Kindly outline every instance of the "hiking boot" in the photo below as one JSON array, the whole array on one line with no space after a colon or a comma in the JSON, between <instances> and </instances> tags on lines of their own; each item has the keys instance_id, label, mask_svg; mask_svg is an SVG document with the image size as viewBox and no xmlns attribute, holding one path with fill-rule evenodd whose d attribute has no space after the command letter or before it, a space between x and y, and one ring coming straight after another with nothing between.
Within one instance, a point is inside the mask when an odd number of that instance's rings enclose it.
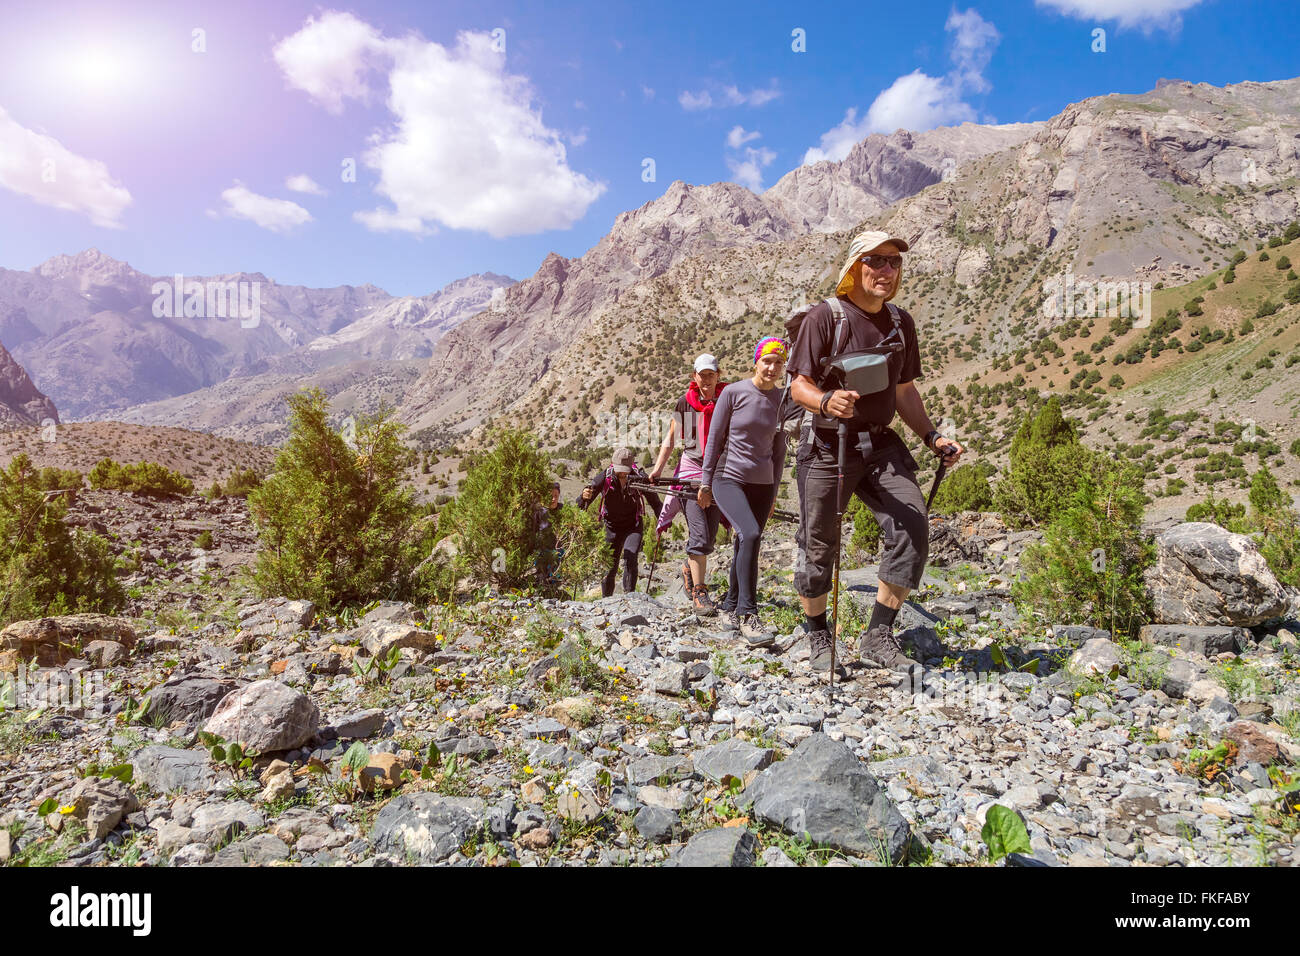
<instances>
[{"instance_id":1,"label":"hiking boot","mask_svg":"<svg viewBox=\"0 0 1300 956\"><path fill-rule=\"evenodd\" d=\"M759 647L774 644L776 637L775 630L763 624L755 613L739 617L738 624L741 637L745 639L750 647Z\"/></svg>"},{"instance_id":2,"label":"hiking boot","mask_svg":"<svg viewBox=\"0 0 1300 956\"><path fill-rule=\"evenodd\" d=\"M900 672L910 672L914 667L919 674L923 668L919 662L903 654L899 640L893 632L892 626L885 624L879 624L864 633L859 641L859 656L864 664Z\"/></svg>"},{"instance_id":3,"label":"hiking boot","mask_svg":"<svg viewBox=\"0 0 1300 956\"><path fill-rule=\"evenodd\" d=\"M717 610L710 598L706 584L693 587L691 593L693 610L697 617L710 617L715 615Z\"/></svg>"},{"instance_id":4,"label":"hiking boot","mask_svg":"<svg viewBox=\"0 0 1300 956\"><path fill-rule=\"evenodd\" d=\"M816 673L828 672L831 666L833 653L834 640L828 629L819 629L808 633L810 648L809 666ZM847 673L839 660L835 660L837 676L844 677Z\"/></svg>"}]
</instances>

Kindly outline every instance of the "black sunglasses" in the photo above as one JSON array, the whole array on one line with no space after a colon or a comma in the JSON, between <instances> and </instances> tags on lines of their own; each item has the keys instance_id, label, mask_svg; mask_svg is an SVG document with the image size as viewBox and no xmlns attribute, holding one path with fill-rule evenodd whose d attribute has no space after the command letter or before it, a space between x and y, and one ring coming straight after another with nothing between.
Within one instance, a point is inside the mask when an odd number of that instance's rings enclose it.
<instances>
[{"instance_id":1,"label":"black sunglasses","mask_svg":"<svg viewBox=\"0 0 1300 956\"><path fill-rule=\"evenodd\" d=\"M879 254L871 254L860 257L859 261L867 265L873 269L882 269L887 262L894 270L900 269L902 264L902 256L897 254L888 256Z\"/></svg>"}]
</instances>

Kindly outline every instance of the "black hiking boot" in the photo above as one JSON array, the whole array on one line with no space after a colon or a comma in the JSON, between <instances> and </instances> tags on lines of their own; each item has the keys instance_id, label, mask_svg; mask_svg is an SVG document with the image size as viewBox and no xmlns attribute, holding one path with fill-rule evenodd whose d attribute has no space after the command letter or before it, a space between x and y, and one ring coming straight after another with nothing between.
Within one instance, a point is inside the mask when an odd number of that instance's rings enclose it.
<instances>
[{"instance_id":1,"label":"black hiking boot","mask_svg":"<svg viewBox=\"0 0 1300 956\"><path fill-rule=\"evenodd\" d=\"M891 625L879 624L863 633L859 643L859 657L864 664L894 671L919 674L924 670L920 662L905 655Z\"/></svg>"},{"instance_id":2,"label":"black hiking boot","mask_svg":"<svg viewBox=\"0 0 1300 956\"><path fill-rule=\"evenodd\" d=\"M819 629L808 633L810 649L809 665L815 674L823 674L830 671L833 656L834 640L830 632L825 629ZM840 660L835 659L836 675L840 677L846 677L847 673Z\"/></svg>"}]
</instances>

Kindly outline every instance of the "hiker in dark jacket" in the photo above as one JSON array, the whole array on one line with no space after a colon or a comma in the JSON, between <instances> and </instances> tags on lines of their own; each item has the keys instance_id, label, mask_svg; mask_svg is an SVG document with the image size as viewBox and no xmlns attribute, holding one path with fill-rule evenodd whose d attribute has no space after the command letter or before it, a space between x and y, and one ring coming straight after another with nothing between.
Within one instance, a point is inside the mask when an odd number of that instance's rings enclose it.
<instances>
[{"instance_id":1,"label":"hiker in dark jacket","mask_svg":"<svg viewBox=\"0 0 1300 956\"><path fill-rule=\"evenodd\" d=\"M625 592L635 591L638 577L638 558L644 530L644 501L648 499L657 517L662 507L661 497L653 493L637 491L628 487L629 479L634 475L642 481L648 482L648 476L636 463L630 449L620 448L614 454L610 468L596 475L583 489L577 502L583 510L598 497L602 499L600 515L605 528L606 541L611 545L613 562L602 582L602 596L612 596L620 560L623 564L623 588Z\"/></svg>"},{"instance_id":2,"label":"hiker in dark jacket","mask_svg":"<svg viewBox=\"0 0 1300 956\"><path fill-rule=\"evenodd\" d=\"M686 480L698 480L707 443L709 426L717 401L727 384L719 380L718 361L712 354L702 354L695 360L693 377L687 390L675 407L668 432L662 443L649 479L658 482L678 439L683 443L682 455L673 477ZM687 559L681 570L686 593L697 616L709 617L717 613L707 589L707 557L714 549L722 513L716 504L702 509L696 499L687 499L683 507L688 525ZM671 522L671 518L665 515L663 521ZM671 503L668 515L673 513Z\"/></svg>"},{"instance_id":3,"label":"hiker in dark jacket","mask_svg":"<svg viewBox=\"0 0 1300 956\"><path fill-rule=\"evenodd\" d=\"M722 396L712 418L697 501L705 509L716 501L732 527L735 546L727 601L735 600L734 617L741 635L755 647L774 641L775 632L763 626L757 615L757 585L759 548L763 530L774 509L786 450L786 437L780 426L779 408L788 347L782 339L768 337L758 342L753 377L733 384Z\"/></svg>"},{"instance_id":4,"label":"hiker in dark jacket","mask_svg":"<svg viewBox=\"0 0 1300 956\"><path fill-rule=\"evenodd\" d=\"M534 551L536 555L535 564L538 583L543 592L553 589L557 584L556 576L560 554L557 548L556 524L559 517L561 505L561 491L559 481L552 484L549 504L539 505L534 508L531 525L532 529Z\"/></svg>"},{"instance_id":5,"label":"hiker in dark jacket","mask_svg":"<svg viewBox=\"0 0 1300 956\"><path fill-rule=\"evenodd\" d=\"M813 669L830 669L833 637L828 630L826 606L841 529L837 527L838 421L846 421L848 453L844 484L844 499L855 493L874 514L884 534L885 554L877 572L879 584L871 620L858 645L862 661L919 677L920 664L904 654L892 627L906 595L919 585L928 556L928 520L924 497L916 480L918 464L890 424L896 413L950 468L960 456L964 447L935 430L913 381L921 372L916 330L911 315L889 304L899 289L905 241L884 232L865 232L854 238L836 288L837 303L823 302L809 310L800 328L788 362L793 400L818 417L797 454L801 499L801 528L795 585L803 603ZM902 342L902 351L888 359L887 387L865 396L827 380L821 363L830 356L882 346L892 340ZM835 342L837 309L847 317L847 338L842 348Z\"/></svg>"}]
</instances>

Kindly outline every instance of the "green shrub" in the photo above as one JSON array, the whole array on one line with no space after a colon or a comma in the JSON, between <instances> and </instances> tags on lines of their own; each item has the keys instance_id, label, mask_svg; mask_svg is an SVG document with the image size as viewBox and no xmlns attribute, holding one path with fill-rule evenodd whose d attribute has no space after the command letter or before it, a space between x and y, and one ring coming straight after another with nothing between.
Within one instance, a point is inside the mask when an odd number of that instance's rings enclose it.
<instances>
[{"instance_id":1,"label":"green shrub","mask_svg":"<svg viewBox=\"0 0 1300 956\"><path fill-rule=\"evenodd\" d=\"M260 487L263 480L262 476L252 469L242 469L234 472L227 480L224 486L224 494L228 496L247 498L250 493Z\"/></svg>"},{"instance_id":2,"label":"green shrub","mask_svg":"<svg viewBox=\"0 0 1300 956\"><path fill-rule=\"evenodd\" d=\"M1009 525L1019 528L1048 522L1065 506L1078 484L1080 475L1094 469L1097 456L1078 441L1075 426L1062 415L1059 400L1053 395L1035 416L1026 416L1022 421L1012 442L1009 467L994 491L994 505Z\"/></svg>"},{"instance_id":3,"label":"green shrub","mask_svg":"<svg viewBox=\"0 0 1300 956\"><path fill-rule=\"evenodd\" d=\"M41 478L26 455L19 453L0 474L0 627L13 621L84 611L114 612L125 603L125 594L115 575L116 563L106 541L95 534L69 529L63 520L67 510L69 494L48 494L40 486Z\"/></svg>"},{"instance_id":4,"label":"green shrub","mask_svg":"<svg viewBox=\"0 0 1300 956\"><path fill-rule=\"evenodd\" d=\"M290 397L290 436L277 457L274 471L247 500L259 541L258 561L253 572L253 583L260 595L306 598L325 609L382 598L401 600L416 596L425 582L417 568L433 569L431 562L419 562L432 543L431 521L423 520L410 490L401 486L415 455L399 440L405 426L389 420L387 411L358 419L353 448L328 426L328 403L322 390L315 388Z\"/></svg>"},{"instance_id":5,"label":"green shrub","mask_svg":"<svg viewBox=\"0 0 1300 956\"><path fill-rule=\"evenodd\" d=\"M213 546L213 536L211 530L203 530L197 537L195 543L195 547L202 550L210 550Z\"/></svg>"},{"instance_id":6,"label":"green shrub","mask_svg":"<svg viewBox=\"0 0 1300 956\"><path fill-rule=\"evenodd\" d=\"M848 556L856 562L868 561L878 552L881 530L873 512L855 495L850 497L845 513L847 518L852 521L853 530L848 540Z\"/></svg>"},{"instance_id":7,"label":"green shrub","mask_svg":"<svg viewBox=\"0 0 1300 956\"><path fill-rule=\"evenodd\" d=\"M1113 634L1133 635L1150 617L1150 605L1142 574L1153 561L1155 548L1143 538L1141 527L1143 511L1142 476L1139 466L1110 466L1099 476L1084 472L1061 514L1046 527L1043 543L1029 546L1022 558L1021 577L1011 587L1012 598L1025 616L1040 614L1046 622L1084 624L1109 629Z\"/></svg>"},{"instance_id":8,"label":"green shrub","mask_svg":"<svg viewBox=\"0 0 1300 956\"><path fill-rule=\"evenodd\" d=\"M151 462L123 464L106 457L97 462L89 474L88 479L92 489L127 491L153 497L163 497L194 494L193 482L184 476L161 465Z\"/></svg>"},{"instance_id":9,"label":"green shrub","mask_svg":"<svg viewBox=\"0 0 1300 956\"><path fill-rule=\"evenodd\" d=\"M61 469L52 466L48 466L40 470L37 480L38 487L43 491L68 490L75 492L84 489L84 477L82 473L73 469Z\"/></svg>"},{"instance_id":10,"label":"green shrub","mask_svg":"<svg viewBox=\"0 0 1300 956\"><path fill-rule=\"evenodd\" d=\"M1185 513L1185 520L1189 522L1206 522L1215 524L1227 530L1242 534L1246 530L1246 507L1242 504L1233 504L1224 499L1216 499L1211 491L1209 498L1204 502L1191 505Z\"/></svg>"},{"instance_id":11,"label":"green shrub","mask_svg":"<svg viewBox=\"0 0 1300 956\"><path fill-rule=\"evenodd\" d=\"M936 493L930 512L937 514L954 514L963 510L980 511L988 510L993 505L993 494L988 480L995 472L992 466L982 462L947 472Z\"/></svg>"},{"instance_id":12,"label":"green shrub","mask_svg":"<svg viewBox=\"0 0 1300 956\"><path fill-rule=\"evenodd\" d=\"M504 428L491 436L492 450L467 458L467 475L460 485L458 496L439 513L438 536L455 535L458 543L457 558L458 571L476 581L503 589L526 587L535 580L536 558L532 526L533 510L552 493L547 460L531 432Z\"/></svg>"}]
</instances>

